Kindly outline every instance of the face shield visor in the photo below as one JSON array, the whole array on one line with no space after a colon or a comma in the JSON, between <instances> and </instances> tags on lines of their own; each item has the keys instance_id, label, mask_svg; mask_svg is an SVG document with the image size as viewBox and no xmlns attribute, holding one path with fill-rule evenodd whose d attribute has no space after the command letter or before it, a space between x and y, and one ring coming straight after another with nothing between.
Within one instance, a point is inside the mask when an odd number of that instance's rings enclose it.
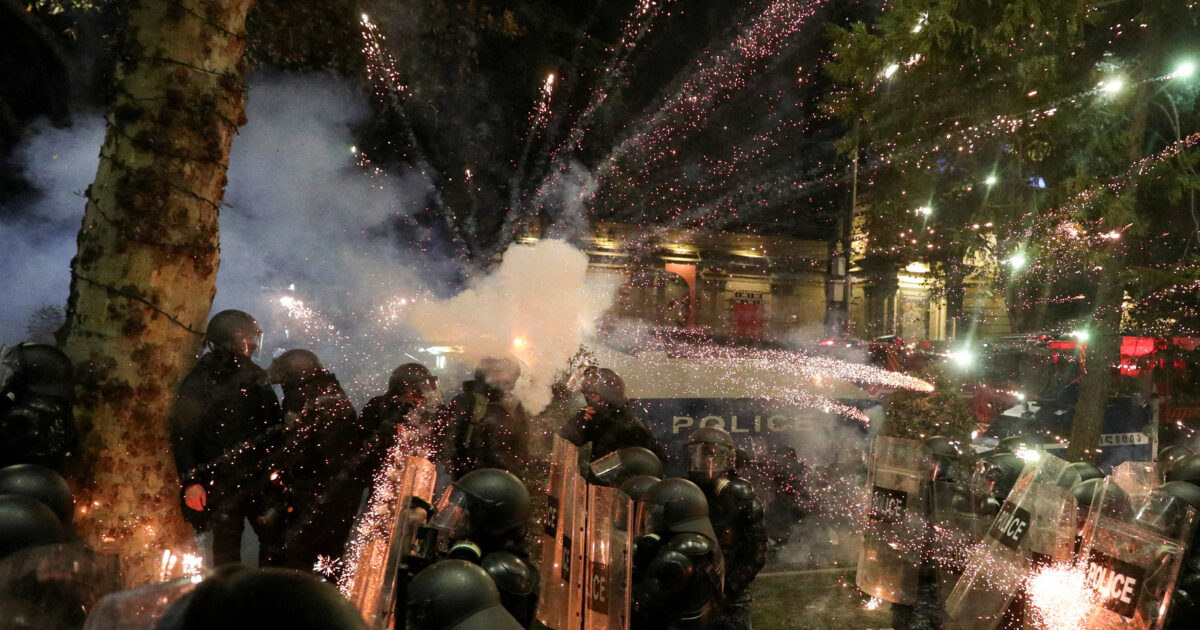
<instances>
[{"instance_id":1,"label":"face shield visor","mask_svg":"<svg viewBox=\"0 0 1200 630\"><path fill-rule=\"evenodd\" d=\"M975 467L972 474L970 484L980 496L992 497L1002 501L1005 497L996 495L999 490L998 485L1001 474L999 468L990 462L980 461Z\"/></svg>"},{"instance_id":2,"label":"face shield visor","mask_svg":"<svg viewBox=\"0 0 1200 630\"><path fill-rule=\"evenodd\" d=\"M426 409L435 409L443 403L444 399L442 394L438 386L438 379L435 375L428 378L420 382L416 386L422 401L422 407Z\"/></svg>"},{"instance_id":3,"label":"face shield visor","mask_svg":"<svg viewBox=\"0 0 1200 630\"><path fill-rule=\"evenodd\" d=\"M454 485L445 490L435 510L434 516L430 521L430 526L445 533L448 538L453 539L461 536L468 532L470 527L468 504L468 496Z\"/></svg>"},{"instance_id":4,"label":"face shield visor","mask_svg":"<svg viewBox=\"0 0 1200 630\"><path fill-rule=\"evenodd\" d=\"M624 480L625 472L620 456L619 451L615 451L592 462L590 466L593 475L608 485L613 486L618 485Z\"/></svg>"},{"instance_id":5,"label":"face shield visor","mask_svg":"<svg viewBox=\"0 0 1200 630\"><path fill-rule=\"evenodd\" d=\"M665 507L659 504L643 502L638 502L636 509L635 520L633 530L635 537L656 534L665 529Z\"/></svg>"},{"instance_id":6,"label":"face shield visor","mask_svg":"<svg viewBox=\"0 0 1200 630\"><path fill-rule=\"evenodd\" d=\"M15 371L7 361L0 361L0 397L8 395L15 373ZM0 347L0 351L4 350Z\"/></svg>"},{"instance_id":7,"label":"face shield visor","mask_svg":"<svg viewBox=\"0 0 1200 630\"><path fill-rule=\"evenodd\" d=\"M716 479L730 470L732 463L732 457L729 449L720 445L708 443L695 443L687 445L688 470L690 474L709 479Z\"/></svg>"}]
</instances>

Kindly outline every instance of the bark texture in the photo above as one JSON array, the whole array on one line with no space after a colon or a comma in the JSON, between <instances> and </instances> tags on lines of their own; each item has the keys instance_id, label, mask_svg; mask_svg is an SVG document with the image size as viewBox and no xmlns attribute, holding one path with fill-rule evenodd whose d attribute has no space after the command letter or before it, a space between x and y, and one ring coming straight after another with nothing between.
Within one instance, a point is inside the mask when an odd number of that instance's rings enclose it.
<instances>
[{"instance_id":1,"label":"bark texture","mask_svg":"<svg viewBox=\"0 0 1200 630\"><path fill-rule=\"evenodd\" d=\"M58 339L75 364L79 381L76 412L85 436L83 454L75 472L78 529L87 542L121 553L124 582L133 585L157 580L160 560L166 548L178 553L194 551L190 529L180 517L179 489L168 446L166 422L175 387L195 361L214 294L218 262L218 209L225 188L228 153L238 125L244 124L244 20L253 0L132 0L119 45L120 62L96 179L87 192L87 204L74 259L67 319Z\"/></svg>"}]
</instances>

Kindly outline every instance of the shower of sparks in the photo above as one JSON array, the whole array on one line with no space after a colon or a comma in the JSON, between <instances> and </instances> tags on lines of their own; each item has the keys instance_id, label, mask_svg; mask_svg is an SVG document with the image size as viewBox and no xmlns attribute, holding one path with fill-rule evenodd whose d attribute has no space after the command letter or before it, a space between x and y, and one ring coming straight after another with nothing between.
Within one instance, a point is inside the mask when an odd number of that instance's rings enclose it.
<instances>
[{"instance_id":1,"label":"shower of sparks","mask_svg":"<svg viewBox=\"0 0 1200 630\"><path fill-rule=\"evenodd\" d=\"M392 545L393 528L408 506L404 503L409 497L400 495L405 463L410 456L428 458L433 451L433 445L444 438L436 432L424 433L401 427L395 441L386 453L383 464L374 476L365 510L359 516L347 547L347 551L340 561L341 573L337 585L342 594L358 606L386 577L387 561ZM417 479L418 483L432 487L432 479Z\"/></svg>"},{"instance_id":2,"label":"shower of sparks","mask_svg":"<svg viewBox=\"0 0 1200 630\"><path fill-rule=\"evenodd\" d=\"M335 577L342 568L342 564L341 559L323 555L318 555L313 567L313 572L328 577Z\"/></svg>"},{"instance_id":3,"label":"shower of sparks","mask_svg":"<svg viewBox=\"0 0 1200 630\"><path fill-rule=\"evenodd\" d=\"M627 202L620 190L645 184L650 176L670 164L678 164L676 141L703 128L705 120L714 109L745 87L750 76L759 71L763 61L774 57L824 4L823 0L800 2L793 0L774 0L764 11L751 21L725 50L719 52L711 51L696 65L694 73L649 116L633 126L638 131L615 148L600 169L596 178L602 182L595 194L596 204L619 206ZM623 164L637 165L635 172L625 172Z\"/></svg>"},{"instance_id":4,"label":"shower of sparks","mask_svg":"<svg viewBox=\"0 0 1200 630\"><path fill-rule=\"evenodd\" d=\"M883 600L875 597L870 597L864 604L863 608L868 611L873 611L878 609L882 605Z\"/></svg>"},{"instance_id":5,"label":"shower of sparks","mask_svg":"<svg viewBox=\"0 0 1200 630\"><path fill-rule=\"evenodd\" d=\"M1047 630L1071 630L1084 627L1089 615L1100 602L1098 595L1087 583L1086 574L1083 568L1061 563L1056 563L1034 570L1026 584L1026 591L1033 609L1034 620L1038 627Z\"/></svg>"}]
</instances>

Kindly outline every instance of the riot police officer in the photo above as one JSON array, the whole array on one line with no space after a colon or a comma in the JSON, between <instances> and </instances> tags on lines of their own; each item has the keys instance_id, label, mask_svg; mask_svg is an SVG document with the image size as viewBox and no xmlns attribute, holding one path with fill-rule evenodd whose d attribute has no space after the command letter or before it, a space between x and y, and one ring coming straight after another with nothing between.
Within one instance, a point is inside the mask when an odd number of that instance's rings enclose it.
<instances>
[{"instance_id":1,"label":"riot police officer","mask_svg":"<svg viewBox=\"0 0 1200 630\"><path fill-rule=\"evenodd\" d=\"M22 463L38 464L61 472L67 457L78 449L78 437L72 410L74 380L70 361L60 349L46 344L22 343L10 349L0 363L0 443L0 467Z\"/></svg>"},{"instance_id":2,"label":"riot police officer","mask_svg":"<svg viewBox=\"0 0 1200 630\"><path fill-rule=\"evenodd\" d=\"M279 561L278 533L266 517L270 512L268 504L272 473L279 473L271 461L281 445L282 410L264 371L251 360L260 344L262 332L253 316L239 310L225 310L211 317L204 337L208 349L180 385L170 413L171 448L180 481L184 516L198 531L212 530L213 560L216 565L239 562L243 522L248 519L260 539L260 563L267 564Z\"/></svg>"},{"instance_id":3,"label":"riot police officer","mask_svg":"<svg viewBox=\"0 0 1200 630\"><path fill-rule=\"evenodd\" d=\"M529 559L524 543L526 529L530 522L530 496L523 483L511 473L497 469L479 469L469 473L454 482L444 493L430 522L431 527L442 532L448 547L442 556L449 559L464 560L481 566L494 581L505 609L524 626L528 626L534 617L539 589L539 576Z\"/></svg>"},{"instance_id":4,"label":"riot police officer","mask_svg":"<svg viewBox=\"0 0 1200 630\"><path fill-rule=\"evenodd\" d=\"M725 430L715 427L705 427L694 431L687 444L686 451L688 467L687 477L702 489L708 501L710 519L725 559L726 567L724 592L728 628L747 629L751 627L749 606L751 598L748 588L765 563L768 540L764 520L764 509L752 485L739 477L733 467L736 450L731 436Z\"/></svg>"},{"instance_id":5,"label":"riot police officer","mask_svg":"<svg viewBox=\"0 0 1200 630\"><path fill-rule=\"evenodd\" d=\"M721 627L720 605L725 577L724 559L709 518L708 501L700 488L686 479L672 478L657 483L642 496L637 505L635 553L633 567L633 602L630 630L706 630Z\"/></svg>"},{"instance_id":6,"label":"riot police officer","mask_svg":"<svg viewBox=\"0 0 1200 630\"><path fill-rule=\"evenodd\" d=\"M621 487L626 480L638 476L662 477L663 467L661 460L648 449L641 447L626 447L608 454L595 460L587 467L586 476L591 484Z\"/></svg>"},{"instance_id":7,"label":"riot police officer","mask_svg":"<svg viewBox=\"0 0 1200 630\"><path fill-rule=\"evenodd\" d=\"M464 382L462 392L451 401L446 411L448 419L446 424L453 433L452 451L450 456L454 476L459 477L479 468L499 468L524 477L528 467L530 456L529 438L531 431L529 415L513 392L521 372L519 363L510 357L490 357L482 360L475 373L475 380Z\"/></svg>"},{"instance_id":8,"label":"riot police officer","mask_svg":"<svg viewBox=\"0 0 1200 630\"><path fill-rule=\"evenodd\" d=\"M626 447L641 447L650 451L661 461L665 460L665 452L643 422L636 417L626 397L624 381L612 369L591 367L584 372L580 390L588 404L559 430L560 435L577 446L592 443L591 457L596 459Z\"/></svg>"},{"instance_id":9,"label":"riot police officer","mask_svg":"<svg viewBox=\"0 0 1200 630\"><path fill-rule=\"evenodd\" d=\"M408 627L414 630L517 630L529 626L518 623L501 604L501 596L488 574L478 566L464 560L443 560L426 568L415 576L407 591L407 615Z\"/></svg>"},{"instance_id":10,"label":"riot police officer","mask_svg":"<svg viewBox=\"0 0 1200 630\"><path fill-rule=\"evenodd\" d=\"M365 436L354 408L335 375L328 371L317 356L309 350L295 349L283 353L272 362L267 371L268 380L283 387L283 446L275 460L287 485L287 503L292 511L287 515L284 536L284 565L302 570L311 570L319 556L341 557L366 482L356 477L351 463L359 451Z\"/></svg>"},{"instance_id":11,"label":"riot police officer","mask_svg":"<svg viewBox=\"0 0 1200 630\"><path fill-rule=\"evenodd\" d=\"M443 400L437 378L424 366L418 363L406 363L397 367L390 375L386 393L369 400L361 414L361 421L368 434L366 446L366 478L372 478L403 431L409 437L407 441L416 451L425 450L433 461L441 461L447 440L439 417Z\"/></svg>"}]
</instances>

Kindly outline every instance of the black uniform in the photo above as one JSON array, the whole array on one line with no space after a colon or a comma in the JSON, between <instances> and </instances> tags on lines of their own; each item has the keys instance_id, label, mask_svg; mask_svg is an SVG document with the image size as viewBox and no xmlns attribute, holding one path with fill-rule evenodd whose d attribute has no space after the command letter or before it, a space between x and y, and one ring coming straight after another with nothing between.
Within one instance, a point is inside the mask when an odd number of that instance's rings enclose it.
<instances>
[{"instance_id":1,"label":"black uniform","mask_svg":"<svg viewBox=\"0 0 1200 630\"><path fill-rule=\"evenodd\" d=\"M394 446L402 428L407 427L417 433L420 448L425 449L433 462L442 462L447 448L446 437L439 423L445 413L444 409L429 410L422 405L391 393L387 393L370 399L362 411L360 420L367 437L364 448L364 478L371 479L382 465L387 454Z\"/></svg>"},{"instance_id":2,"label":"black uniform","mask_svg":"<svg viewBox=\"0 0 1200 630\"><path fill-rule=\"evenodd\" d=\"M727 628L749 628L750 585L765 564L768 542L763 506L757 497L754 488L748 481L738 478L735 472L730 472L714 481L699 480L698 484L704 491L709 503L710 519L725 560L726 568L724 595L726 603Z\"/></svg>"},{"instance_id":3,"label":"black uniform","mask_svg":"<svg viewBox=\"0 0 1200 630\"><path fill-rule=\"evenodd\" d=\"M633 414L629 402L616 405L594 404L581 410L559 430L560 435L578 447L590 442L592 446L592 460L627 447L642 447L651 451L662 461L666 460L665 452L646 426Z\"/></svg>"},{"instance_id":4,"label":"black uniform","mask_svg":"<svg viewBox=\"0 0 1200 630\"><path fill-rule=\"evenodd\" d=\"M78 450L78 433L74 422L72 403L74 386L70 362L64 354L55 347L43 344L24 343L12 348L5 356L0 372L8 371L7 377L0 379L0 446L0 467L24 463L41 465L61 472L68 456Z\"/></svg>"},{"instance_id":5,"label":"black uniform","mask_svg":"<svg viewBox=\"0 0 1200 630\"><path fill-rule=\"evenodd\" d=\"M365 484L352 465L359 452L365 434L352 404L333 374L322 369L296 384L284 383L284 441L280 461L288 484L291 512L288 516L284 540L286 566L310 571L318 555L337 557L342 555Z\"/></svg>"},{"instance_id":6,"label":"black uniform","mask_svg":"<svg viewBox=\"0 0 1200 630\"><path fill-rule=\"evenodd\" d=\"M636 540L634 556L631 621L631 630L705 630L719 628L721 623L720 612L725 571L722 553L708 518L703 491L684 479L666 479L649 489L639 503L639 513L643 515L637 529L643 532Z\"/></svg>"},{"instance_id":7,"label":"black uniform","mask_svg":"<svg viewBox=\"0 0 1200 630\"><path fill-rule=\"evenodd\" d=\"M464 560L481 566L496 584L503 607L524 627L528 627L534 618L540 589L539 574L532 564L525 543L525 531L530 521L530 501L528 492L521 480L509 472L497 469L480 469L463 476L450 487L440 501L433 519L433 527L446 533L448 548L443 559Z\"/></svg>"},{"instance_id":8,"label":"black uniform","mask_svg":"<svg viewBox=\"0 0 1200 630\"><path fill-rule=\"evenodd\" d=\"M278 540L259 517L266 511L272 471L271 457L277 453L281 442L282 414L277 397L267 382L265 372L251 361L231 354L210 352L204 355L180 385L170 416L172 452L182 487L197 484L203 485L207 494L207 505L201 513L183 506L184 517L199 530L212 529L214 563L239 562L243 519L248 518L261 539L260 562L275 562L272 543Z\"/></svg>"},{"instance_id":9,"label":"black uniform","mask_svg":"<svg viewBox=\"0 0 1200 630\"><path fill-rule=\"evenodd\" d=\"M451 459L453 473L456 478L478 469L495 468L509 471L521 478L525 477L530 456L529 441L531 426L528 414L521 403L511 394L477 379L463 383L463 391L451 401L446 411L447 416L446 425L454 431Z\"/></svg>"}]
</instances>

